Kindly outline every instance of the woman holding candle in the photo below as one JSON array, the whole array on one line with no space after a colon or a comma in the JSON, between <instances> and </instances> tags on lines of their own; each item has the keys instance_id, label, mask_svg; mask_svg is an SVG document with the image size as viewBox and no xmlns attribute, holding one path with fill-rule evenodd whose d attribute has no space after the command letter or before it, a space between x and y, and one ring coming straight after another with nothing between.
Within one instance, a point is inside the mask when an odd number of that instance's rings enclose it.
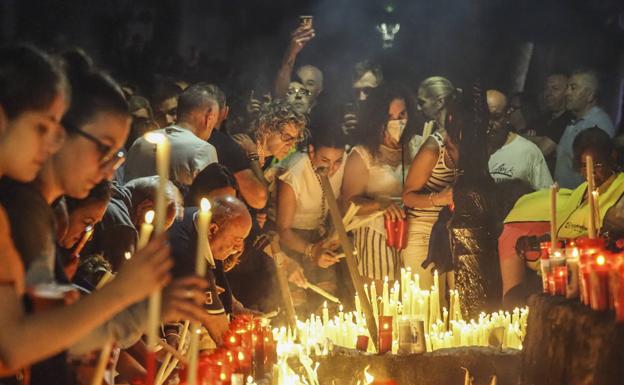
<instances>
[{"instance_id":1,"label":"woman holding candle","mask_svg":"<svg viewBox=\"0 0 624 385\"><path fill-rule=\"evenodd\" d=\"M527 266L535 268L526 257L539 243L539 237L548 239L550 226L549 221L550 190L546 189L521 197L505 220L503 231L499 239L499 254L503 283L504 300L512 306L520 304L532 293L538 290L538 279L533 286L531 276L526 276ZM574 141L574 158L580 173L587 176L587 155L593 159L595 185L598 192L598 206L600 211L597 216L597 220L601 225L603 232L619 235L624 231L623 201L624 189L624 174L620 170L612 141L600 128L594 127L581 132ZM587 236L589 219L587 182L574 190L560 189L556 196L557 208L556 213L557 239L571 239Z\"/></svg>"},{"instance_id":2,"label":"woman holding candle","mask_svg":"<svg viewBox=\"0 0 624 385\"><path fill-rule=\"evenodd\" d=\"M338 260L327 240L328 233L325 228L328 212L325 193L321 185L317 169L325 168L335 195L339 194L344 173L345 142L341 131L342 117L338 112L326 110L319 105L313 114L311 122L312 135L307 152L298 152L289 157L286 171L278 178L277 225L282 245L286 254L294 259L286 266L291 282L301 285L306 284L306 279L333 294L337 291L336 273L334 265ZM320 296L311 301L303 290L293 290L295 305L307 304L308 309L315 309L320 303Z\"/></svg>"},{"instance_id":3,"label":"woman holding candle","mask_svg":"<svg viewBox=\"0 0 624 385\"><path fill-rule=\"evenodd\" d=\"M456 98L457 91L447 79L439 77L435 77L424 80L418 91L419 105L427 118L435 121L436 131L427 139L418 152L411 165L405 183L403 191L403 202L408 209L409 223L408 247L403 252L405 266L410 268L420 276L420 288L426 290L430 289L433 283L433 268L425 269L422 265L428 255L429 239L434 224L443 208L447 206L452 206L452 187L455 181L459 155L457 144L459 140L457 132L449 132L444 128L456 127L447 123L449 118L447 111L448 104ZM442 275L441 292L445 293L444 275Z\"/></svg>"},{"instance_id":4,"label":"woman holding candle","mask_svg":"<svg viewBox=\"0 0 624 385\"><path fill-rule=\"evenodd\" d=\"M166 283L171 262L168 258L168 250L162 239L157 240L135 255L132 262L118 274L117 278L101 291L70 306L63 306L35 314L27 315L22 303L22 297L25 291L25 268L30 269L32 261L16 253L13 242L18 241L17 250L34 239L47 240L53 249L53 228L37 227L35 231L26 224L22 227L12 219L10 231L3 211L0 211L0 220L3 229L0 251L0 299L0 328L12 332L0 334L0 376L15 373L30 364L55 354L75 342L97 326L126 307L144 298L150 292ZM4 195L10 195L14 198L31 199L31 205L40 205L42 218L53 218L47 204L66 191L60 185L60 176L53 172L47 157L60 149L65 135L59 123L68 103L65 76L46 55L31 47L14 46L0 49L0 108L2 115L0 122L0 174L20 182L30 182L44 162L48 172L43 173L55 187L44 191L59 193L42 196L31 186L13 182L13 188L4 189ZM118 113L124 116L127 112L123 97L112 97L113 103L106 104L117 91L110 81L94 73L91 85L96 87L85 94L72 87L73 97L89 112L81 115L90 123L102 105L119 105ZM75 154L82 154L80 167L89 171L99 148L86 140L79 145L74 145ZM89 187L75 188L76 195L85 196L96 183L89 182ZM52 383L48 372L48 379L38 379L33 374L32 383ZM58 367L56 379L62 380L63 367ZM128 131L120 131L119 135L121 144ZM74 167L68 178L76 175L75 158ZM100 117L99 124L105 124L105 117ZM81 182L93 178L81 178ZM14 230L24 230L17 234ZM85 172L82 176L91 176ZM15 218L23 214L18 212Z\"/></svg>"},{"instance_id":5,"label":"woman holding candle","mask_svg":"<svg viewBox=\"0 0 624 385\"><path fill-rule=\"evenodd\" d=\"M384 218L390 221L404 220L406 216L402 207L396 203L400 196L403 187L404 167L410 161L406 151L409 140L413 133L412 125L416 114L412 108L412 96L405 90L399 87L382 86L373 90L368 98L363 104L359 121L361 132L360 144L354 147L346 161L341 193L343 212L353 203L360 206L358 215L367 215L380 211L384 211L384 217L380 217L370 223L354 231L354 241L360 274L368 279L377 281L377 286L381 287L386 276L393 281L399 278L402 264L399 249L388 246Z\"/></svg>"}]
</instances>

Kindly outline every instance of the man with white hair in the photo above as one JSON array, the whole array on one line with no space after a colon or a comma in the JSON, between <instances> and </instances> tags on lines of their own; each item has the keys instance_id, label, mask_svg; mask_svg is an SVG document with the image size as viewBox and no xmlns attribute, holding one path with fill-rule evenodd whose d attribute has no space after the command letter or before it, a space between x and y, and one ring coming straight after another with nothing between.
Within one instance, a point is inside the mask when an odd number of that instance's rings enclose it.
<instances>
[{"instance_id":1,"label":"man with white hair","mask_svg":"<svg viewBox=\"0 0 624 385\"><path fill-rule=\"evenodd\" d=\"M599 86L598 77L595 72L588 70L574 71L569 80L566 92L566 107L574 115L575 119L571 124L567 126L557 146L555 173L555 178L561 187L573 189L579 186L585 180L575 168L573 162L573 142L577 135L590 127L597 126L607 133L612 138L615 134L615 128L607 113L597 105L597 97Z\"/></svg>"}]
</instances>

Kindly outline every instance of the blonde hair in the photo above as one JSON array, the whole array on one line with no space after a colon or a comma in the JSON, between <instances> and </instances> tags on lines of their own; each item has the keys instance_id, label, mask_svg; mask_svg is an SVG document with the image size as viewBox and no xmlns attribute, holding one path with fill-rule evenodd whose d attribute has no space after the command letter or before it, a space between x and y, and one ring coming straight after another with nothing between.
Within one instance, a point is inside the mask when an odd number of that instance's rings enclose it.
<instances>
[{"instance_id":1,"label":"blonde hair","mask_svg":"<svg viewBox=\"0 0 624 385\"><path fill-rule=\"evenodd\" d=\"M448 79L441 76L433 76L426 79L421 83L419 87L419 91L421 90L425 93L428 98L435 98L454 99L459 92L454 86Z\"/></svg>"}]
</instances>

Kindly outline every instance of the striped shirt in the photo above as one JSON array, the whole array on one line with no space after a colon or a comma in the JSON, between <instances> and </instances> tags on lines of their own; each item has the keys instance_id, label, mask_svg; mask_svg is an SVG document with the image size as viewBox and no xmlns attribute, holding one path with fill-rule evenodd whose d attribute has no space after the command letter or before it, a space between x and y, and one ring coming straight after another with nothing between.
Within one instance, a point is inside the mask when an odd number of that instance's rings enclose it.
<instances>
[{"instance_id":1,"label":"striped shirt","mask_svg":"<svg viewBox=\"0 0 624 385\"><path fill-rule=\"evenodd\" d=\"M456 169L447 166L445 160L445 155L446 151L443 137L439 132L435 132L430 136L435 140L439 147L439 156L430 176L425 185L420 191L420 193L437 193L454 184L456 177ZM439 206L438 207L416 208L408 208L408 214L410 217L431 218L437 218L439 213L443 207Z\"/></svg>"}]
</instances>

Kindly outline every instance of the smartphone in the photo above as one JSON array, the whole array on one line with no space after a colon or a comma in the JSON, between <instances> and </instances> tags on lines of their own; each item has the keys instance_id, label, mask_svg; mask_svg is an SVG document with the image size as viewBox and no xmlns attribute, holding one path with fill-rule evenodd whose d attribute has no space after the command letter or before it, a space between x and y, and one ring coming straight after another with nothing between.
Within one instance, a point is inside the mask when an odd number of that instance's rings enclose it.
<instances>
[{"instance_id":1,"label":"smartphone","mask_svg":"<svg viewBox=\"0 0 624 385\"><path fill-rule=\"evenodd\" d=\"M299 16L299 18L301 26L304 26L308 28L312 28L313 26L313 16L311 15L301 15L303 16Z\"/></svg>"}]
</instances>

